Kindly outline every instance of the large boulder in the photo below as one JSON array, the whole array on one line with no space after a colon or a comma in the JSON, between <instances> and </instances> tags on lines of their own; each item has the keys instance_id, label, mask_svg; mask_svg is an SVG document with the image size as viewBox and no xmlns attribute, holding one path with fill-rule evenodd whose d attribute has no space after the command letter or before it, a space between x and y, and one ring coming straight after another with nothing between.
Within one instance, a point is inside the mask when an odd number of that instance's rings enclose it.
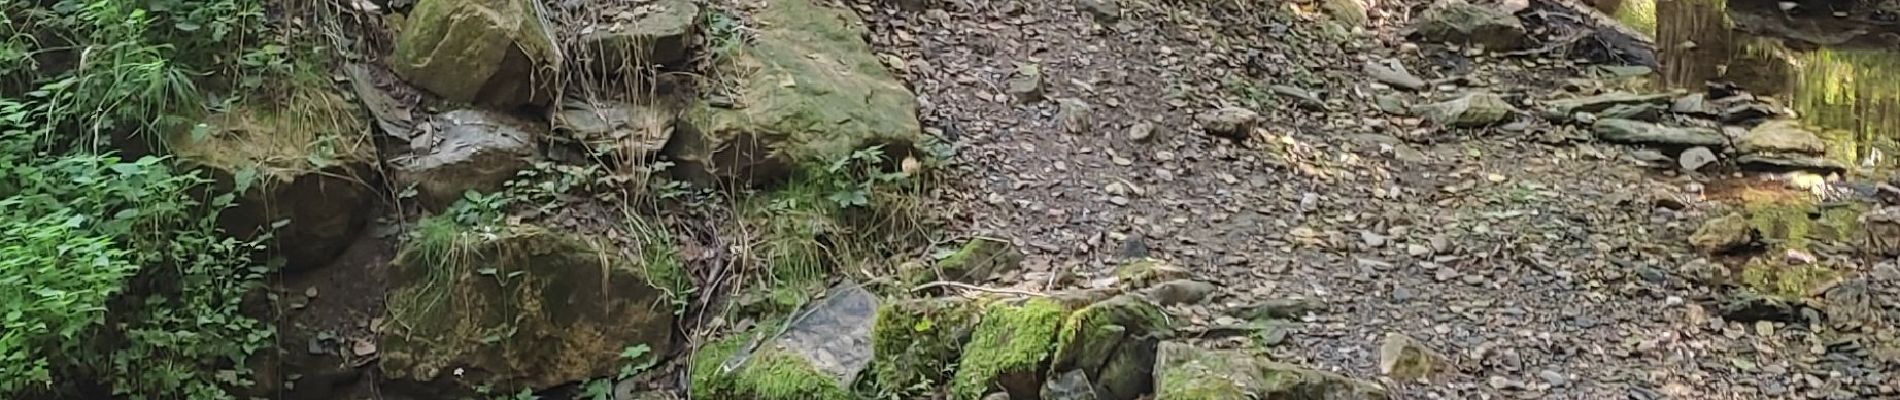
<instances>
[{"instance_id":1,"label":"large boulder","mask_svg":"<svg viewBox=\"0 0 1900 400\"><path fill-rule=\"evenodd\" d=\"M615 17L611 22L592 27L579 36L580 49L575 58L581 58L594 71L606 74L623 74L653 65L676 68L684 66L688 58L688 50L697 27L700 9L691 0L661 0L636 8L638 12L626 18Z\"/></svg>"},{"instance_id":2,"label":"large boulder","mask_svg":"<svg viewBox=\"0 0 1900 400\"><path fill-rule=\"evenodd\" d=\"M696 386L694 396L701 398L768 400L847 400L857 378L873 359L872 328L880 306L879 298L856 283L846 282L831 288L827 295L805 310L799 310L781 333L749 351L738 349L727 354L713 353L720 366Z\"/></svg>"},{"instance_id":3,"label":"large boulder","mask_svg":"<svg viewBox=\"0 0 1900 400\"><path fill-rule=\"evenodd\" d=\"M1163 310L1138 295L1124 294L1080 308L1069 315L1058 334L1056 351L1049 370L1057 374L1080 372L1093 384L1094 397L1105 400L1132 400L1152 391L1152 368L1155 362L1156 347L1160 341L1172 337L1172 331Z\"/></svg>"},{"instance_id":4,"label":"large boulder","mask_svg":"<svg viewBox=\"0 0 1900 400\"><path fill-rule=\"evenodd\" d=\"M1673 127L1640 121L1619 119L1600 119L1591 128L1599 140L1617 143L1683 148L1700 146L1713 148L1726 146L1728 140L1721 133L1712 129L1695 127Z\"/></svg>"},{"instance_id":5,"label":"large boulder","mask_svg":"<svg viewBox=\"0 0 1900 400\"><path fill-rule=\"evenodd\" d=\"M766 183L789 175L797 165L842 159L861 149L879 145L887 156L898 160L912 153L921 137L915 96L883 66L864 39L868 33L861 20L851 11L806 0L786 0L766 3L749 15L758 28L753 40L722 58L715 69L720 78L733 82L732 105L709 101L690 108L686 120L691 129L682 129L667 150L688 179L703 181L718 179Z\"/></svg>"},{"instance_id":6,"label":"large boulder","mask_svg":"<svg viewBox=\"0 0 1900 400\"><path fill-rule=\"evenodd\" d=\"M535 126L505 114L479 110L457 110L438 115L434 120L433 137L424 137L424 142L433 144L413 154L391 159L396 184L405 187L413 186L420 201L426 206L441 209L461 198L469 191L492 192L501 190L506 181L515 177L518 172L531 166L532 160L538 153L535 146L537 135Z\"/></svg>"},{"instance_id":7,"label":"large boulder","mask_svg":"<svg viewBox=\"0 0 1900 400\"><path fill-rule=\"evenodd\" d=\"M375 150L366 134L368 125L344 97L327 89L303 88L278 101L244 106L212 116L191 135L183 135L169 142L179 159L209 173L223 188L235 191L232 207L220 213L220 223L226 231L243 239L271 234L270 248L285 259L287 268L295 270L327 265L352 242L373 214L377 177L374 166Z\"/></svg>"},{"instance_id":8,"label":"large boulder","mask_svg":"<svg viewBox=\"0 0 1900 400\"><path fill-rule=\"evenodd\" d=\"M1426 10L1419 18L1413 31L1426 41L1480 46L1492 50L1516 50L1527 42L1527 29L1516 17L1496 7L1489 7L1471 4L1460 0L1452 0L1439 3Z\"/></svg>"},{"instance_id":9,"label":"large boulder","mask_svg":"<svg viewBox=\"0 0 1900 400\"><path fill-rule=\"evenodd\" d=\"M440 216L426 221L394 261L389 281L386 328L381 337L381 373L393 389L470 395L478 387L506 393L525 389L540 390L614 373L624 364L623 349L644 345L650 354L669 354L673 343L674 317L670 295L683 292L687 281L682 266L666 257L627 257L591 238L556 233L534 226L517 225L466 227Z\"/></svg>"},{"instance_id":10,"label":"large boulder","mask_svg":"<svg viewBox=\"0 0 1900 400\"><path fill-rule=\"evenodd\" d=\"M420 0L409 15L404 29L397 34L394 54L390 61L391 69L411 83L451 101L506 107L546 104L553 99L558 87L556 76L562 69L563 57L552 35L552 29L540 3L533 0Z\"/></svg>"},{"instance_id":11,"label":"large boulder","mask_svg":"<svg viewBox=\"0 0 1900 400\"><path fill-rule=\"evenodd\" d=\"M1328 400L1371 400L1388 398L1386 391L1377 384L1332 373L1319 371L1294 365L1269 361L1235 350L1200 349L1185 343L1169 341L1158 345L1158 359L1154 369L1155 400L1220 400L1243 399Z\"/></svg>"},{"instance_id":12,"label":"large boulder","mask_svg":"<svg viewBox=\"0 0 1900 400\"><path fill-rule=\"evenodd\" d=\"M1819 136L1805 128L1800 122L1789 120L1778 120L1764 123L1751 129L1736 140L1736 150L1746 154L1770 153L1818 155L1826 151L1826 144Z\"/></svg>"}]
</instances>

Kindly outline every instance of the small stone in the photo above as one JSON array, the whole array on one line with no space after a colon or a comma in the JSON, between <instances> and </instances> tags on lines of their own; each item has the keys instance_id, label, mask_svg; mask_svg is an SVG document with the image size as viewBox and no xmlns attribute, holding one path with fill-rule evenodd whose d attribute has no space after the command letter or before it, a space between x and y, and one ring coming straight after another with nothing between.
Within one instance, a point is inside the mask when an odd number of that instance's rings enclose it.
<instances>
[{"instance_id":1,"label":"small stone","mask_svg":"<svg viewBox=\"0 0 1900 400\"><path fill-rule=\"evenodd\" d=\"M1258 122L1259 114L1249 109L1242 107L1227 107L1204 113L1197 117L1207 133L1217 136L1235 140L1242 140L1246 138Z\"/></svg>"},{"instance_id":2,"label":"small stone","mask_svg":"<svg viewBox=\"0 0 1900 400\"><path fill-rule=\"evenodd\" d=\"M1293 99L1296 105L1304 109L1311 111L1326 111L1328 107L1326 106L1325 102L1310 92L1300 88L1282 85L1271 85L1268 89L1276 94ZM1354 1L1352 0L1339 0L1342 1Z\"/></svg>"},{"instance_id":3,"label":"small stone","mask_svg":"<svg viewBox=\"0 0 1900 400\"><path fill-rule=\"evenodd\" d=\"M1188 279L1176 279L1157 284L1146 291L1146 295L1159 306L1166 306L1180 304L1192 304L1201 302L1219 289L1214 284L1206 282Z\"/></svg>"},{"instance_id":4,"label":"small stone","mask_svg":"<svg viewBox=\"0 0 1900 400\"><path fill-rule=\"evenodd\" d=\"M1431 254L1433 252L1431 248L1421 244L1413 243L1408 243L1406 246L1406 251L1408 255L1415 257L1420 257Z\"/></svg>"},{"instance_id":5,"label":"small stone","mask_svg":"<svg viewBox=\"0 0 1900 400\"><path fill-rule=\"evenodd\" d=\"M1105 24L1110 24L1115 22L1120 19L1121 10L1117 0L1082 0L1077 3L1085 11L1098 23Z\"/></svg>"},{"instance_id":6,"label":"small stone","mask_svg":"<svg viewBox=\"0 0 1900 400\"><path fill-rule=\"evenodd\" d=\"M1700 146L1696 146L1688 149L1679 155L1678 163L1682 170L1691 172L1698 171L1704 167L1717 161L1716 155L1708 147Z\"/></svg>"},{"instance_id":7,"label":"small stone","mask_svg":"<svg viewBox=\"0 0 1900 400\"><path fill-rule=\"evenodd\" d=\"M1057 118L1065 132L1076 134L1088 133L1091 128L1092 122L1092 107L1088 103L1076 98L1063 98L1058 100L1058 109Z\"/></svg>"},{"instance_id":8,"label":"small stone","mask_svg":"<svg viewBox=\"0 0 1900 400\"><path fill-rule=\"evenodd\" d=\"M1492 388L1498 390L1516 389L1521 388L1522 384L1514 380L1500 376L1492 376L1487 379L1488 385Z\"/></svg>"},{"instance_id":9,"label":"small stone","mask_svg":"<svg viewBox=\"0 0 1900 400\"><path fill-rule=\"evenodd\" d=\"M318 297L319 293L318 288L314 286L308 288L304 291L304 295L309 298L314 298Z\"/></svg>"},{"instance_id":10,"label":"small stone","mask_svg":"<svg viewBox=\"0 0 1900 400\"><path fill-rule=\"evenodd\" d=\"M1508 119L1517 110L1498 95L1484 91L1473 91L1453 100L1421 106L1417 109L1424 117L1442 126L1465 128L1483 127L1500 123Z\"/></svg>"},{"instance_id":11,"label":"small stone","mask_svg":"<svg viewBox=\"0 0 1900 400\"><path fill-rule=\"evenodd\" d=\"M1387 333L1380 347L1380 369L1382 373L1399 380L1415 380L1431 376L1437 373L1446 371L1446 357L1436 351L1425 346L1414 339L1399 333Z\"/></svg>"},{"instance_id":12,"label":"small stone","mask_svg":"<svg viewBox=\"0 0 1900 400\"><path fill-rule=\"evenodd\" d=\"M1366 60L1362 65L1362 70L1376 80L1394 87L1415 91L1422 90L1428 87L1428 83L1407 71L1403 64L1393 59L1383 59L1383 61Z\"/></svg>"},{"instance_id":13,"label":"small stone","mask_svg":"<svg viewBox=\"0 0 1900 400\"><path fill-rule=\"evenodd\" d=\"M1033 64L1021 64L1006 81L1006 89L1014 101L1020 104L1032 103L1042 100L1044 92L1043 85L1043 76L1040 66Z\"/></svg>"},{"instance_id":14,"label":"small stone","mask_svg":"<svg viewBox=\"0 0 1900 400\"><path fill-rule=\"evenodd\" d=\"M1138 142L1146 142L1153 137L1153 132L1155 128L1153 124L1146 122L1139 122L1130 126L1127 132L1128 137L1131 141Z\"/></svg>"},{"instance_id":15,"label":"small stone","mask_svg":"<svg viewBox=\"0 0 1900 400\"><path fill-rule=\"evenodd\" d=\"M1537 376L1552 387L1561 387L1565 386L1569 383L1569 379L1562 374L1552 370L1545 369L1538 372Z\"/></svg>"},{"instance_id":16,"label":"small stone","mask_svg":"<svg viewBox=\"0 0 1900 400\"><path fill-rule=\"evenodd\" d=\"M1704 222L1690 237L1690 243L1697 250L1705 254L1721 254L1731 252L1747 246L1756 239L1757 234L1754 228L1742 213L1732 213L1727 215Z\"/></svg>"}]
</instances>

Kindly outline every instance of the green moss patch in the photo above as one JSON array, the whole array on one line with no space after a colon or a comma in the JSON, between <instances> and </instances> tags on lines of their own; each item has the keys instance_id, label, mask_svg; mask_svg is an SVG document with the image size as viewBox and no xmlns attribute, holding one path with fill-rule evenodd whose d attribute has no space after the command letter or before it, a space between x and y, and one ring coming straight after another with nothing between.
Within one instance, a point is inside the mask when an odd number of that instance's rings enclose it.
<instances>
[{"instance_id":1,"label":"green moss patch","mask_svg":"<svg viewBox=\"0 0 1900 400\"><path fill-rule=\"evenodd\" d=\"M1768 258L1758 258L1743 265L1740 274L1740 281L1742 286L1760 293L1795 299L1806 297L1841 275L1833 269L1822 264L1789 265L1785 262L1773 261Z\"/></svg>"},{"instance_id":2,"label":"green moss patch","mask_svg":"<svg viewBox=\"0 0 1900 400\"><path fill-rule=\"evenodd\" d=\"M957 251L938 261L934 270L923 269L912 272L905 280L912 285L919 285L940 279L965 282L978 282L988 279L996 274L1018 267L1025 257L1015 245L1004 239L981 237L971 239Z\"/></svg>"},{"instance_id":3,"label":"green moss patch","mask_svg":"<svg viewBox=\"0 0 1900 400\"><path fill-rule=\"evenodd\" d=\"M689 389L692 398L766 400L843 400L852 398L846 388L839 387L834 378L819 371L803 358L782 350L766 347L746 357L742 362L733 358L758 332L754 331L734 335L702 347L690 363L692 382ZM731 372L723 370L729 362L736 366Z\"/></svg>"},{"instance_id":4,"label":"green moss patch","mask_svg":"<svg viewBox=\"0 0 1900 400\"><path fill-rule=\"evenodd\" d=\"M1056 351L1050 371L1063 372L1077 369L1085 373L1095 385L1098 393L1110 398L1134 398L1152 389L1152 368L1158 341L1171 337L1172 333L1165 313L1157 306L1137 295L1121 295L1084 307L1069 315L1058 334Z\"/></svg>"},{"instance_id":5,"label":"green moss patch","mask_svg":"<svg viewBox=\"0 0 1900 400\"><path fill-rule=\"evenodd\" d=\"M958 298L937 298L904 301L887 305L878 312L872 335L874 353L870 372L872 389L878 392L905 395L918 395L935 390L945 380L950 369L957 361L976 321L982 304L977 300Z\"/></svg>"},{"instance_id":6,"label":"green moss patch","mask_svg":"<svg viewBox=\"0 0 1900 400\"><path fill-rule=\"evenodd\" d=\"M985 307L973 332L971 342L964 348L957 370L950 383L950 398L960 400L975 400L994 390L1005 390L1013 395L1030 396L1037 391L1041 383L1040 374L1045 362L1054 354L1057 331L1068 310L1061 304L1048 299L1037 298L1018 303L998 302Z\"/></svg>"}]
</instances>

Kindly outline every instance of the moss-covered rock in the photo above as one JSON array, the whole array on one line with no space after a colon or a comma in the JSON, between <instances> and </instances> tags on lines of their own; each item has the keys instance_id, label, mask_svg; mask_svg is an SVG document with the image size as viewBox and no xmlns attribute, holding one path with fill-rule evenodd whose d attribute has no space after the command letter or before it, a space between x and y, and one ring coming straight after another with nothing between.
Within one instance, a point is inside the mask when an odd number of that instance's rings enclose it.
<instances>
[{"instance_id":1,"label":"moss-covered rock","mask_svg":"<svg viewBox=\"0 0 1900 400\"><path fill-rule=\"evenodd\" d=\"M570 382L611 374L626 361L619 356L626 347L644 345L654 354L667 354L672 346L673 314L664 290L653 285L651 276L682 276L679 264L658 265L645 262L656 257L629 259L589 238L555 233L534 226L463 227L439 218L424 221L399 255L391 272L387 329L381 338L382 374L400 390L409 383L426 383L434 389L466 394L476 386L505 391L550 388Z\"/></svg>"},{"instance_id":2,"label":"moss-covered rock","mask_svg":"<svg viewBox=\"0 0 1900 400\"><path fill-rule=\"evenodd\" d=\"M1178 342L1164 342L1159 345L1158 360L1155 366L1156 400L1230 400L1253 399L1316 400L1371 400L1389 398L1384 389L1373 383L1336 374L1309 369L1289 364L1267 361L1236 350L1220 350L1202 349Z\"/></svg>"},{"instance_id":3,"label":"moss-covered rock","mask_svg":"<svg viewBox=\"0 0 1900 400\"><path fill-rule=\"evenodd\" d=\"M864 40L867 30L853 12L807 0L786 0L766 3L749 15L758 28L754 40L720 59L715 71L720 79L731 83L733 105L704 103L689 109L686 120L692 129L684 129L667 150L688 177L696 180L729 179L764 183L789 176L794 166L841 159L862 148L879 145L896 160L910 154L921 137L915 97L881 63Z\"/></svg>"},{"instance_id":4,"label":"moss-covered rock","mask_svg":"<svg viewBox=\"0 0 1900 400\"><path fill-rule=\"evenodd\" d=\"M184 162L206 171L225 188L239 192L231 208L220 213L220 223L228 233L247 238L270 232L273 238L271 249L285 258L289 269L304 269L327 264L345 249L370 218L376 193L375 152L366 133L367 123L346 98L320 84L298 85L284 99L241 106L209 117L196 134L180 135L169 141L173 152ZM272 231L272 225L280 221L288 222Z\"/></svg>"},{"instance_id":5,"label":"moss-covered rock","mask_svg":"<svg viewBox=\"0 0 1900 400\"><path fill-rule=\"evenodd\" d=\"M1825 264L1795 264L1769 257L1758 257L1742 265L1739 280L1742 286L1759 293L1793 299L1804 298L1825 286L1833 280L1839 277L1839 273Z\"/></svg>"},{"instance_id":6,"label":"moss-covered rock","mask_svg":"<svg viewBox=\"0 0 1900 400\"><path fill-rule=\"evenodd\" d=\"M1744 215L1740 213L1733 213L1706 221L1690 236L1689 242L1696 250L1708 254L1717 254L1731 252L1745 247L1756 240L1756 232Z\"/></svg>"},{"instance_id":7,"label":"moss-covered rock","mask_svg":"<svg viewBox=\"0 0 1900 400\"><path fill-rule=\"evenodd\" d=\"M559 86L555 77L562 68L563 56L555 45L551 26L539 3L531 0L420 0L409 15L405 27L396 37L395 51L390 63L392 70L413 84L452 101L508 107L546 104L553 98Z\"/></svg>"},{"instance_id":8,"label":"moss-covered rock","mask_svg":"<svg viewBox=\"0 0 1900 400\"><path fill-rule=\"evenodd\" d=\"M909 392L917 388L933 388L946 381L948 371L957 361L970 337L983 301L968 298L946 297L902 301L889 304L879 310L874 326L872 337L874 354L870 373L874 389L884 392L914 394Z\"/></svg>"},{"instance_id":9,"label":"moss-covered rock","mask_svg":"<svg viewBox=\"0 0 1900 400\"><path fill-rule=\"evenodd\" d=\"M905 281L916 286L938 280L947 280L973 283L986 280L997 274L1019 267L1025 256L1013 243L1003 239L984 237L976 237L971 239L957 251L937 262L934 268L920 268L907 271Z\"/></svg>"},{"instance_id":10,"label":"moss-covered rock","mask_svg":"<svg viewBox=\"0 0 1900 400\"><path fill-rule=\"evenodd\" d=\"M845 283L834 287L822 298L806 309L798 311L781 334L770 338L757 338L761 343L755 351L747 352L727 342L722 342L701 350L707 358L694 360L694 398L766 400L841 400L850 398L850 390L861 372L873 359L873 322L880 308L878 297L854 283Z\"/></svg>"},{"instance_id":11,"label":"moss-covered rock","mask_svg":"<svg viewBox=\"0 0 1900 400\"><path fill-rule=\"evenodd\" d=\"M1066 318L1057 337L1057 347L1050 370L1055 372L1082 371L1094 386L1094 392L1103 400L1132 400L1152 390L1152 367L1155 361L1156 347L1160 341L1173 336L1165 312L1139 295L1126 294L1080 308Z\"/></svg>"},{"instance_id":12,"label":"moss-covered rock","mask_svg":"<svg viewBox=\"0 0 1900 400\"><path fill-rule=\"evenodd\" d=\"M1064 305L1049 299L1036 298L1017 302L997 302L985 306L969 343L965 345L956 371L949 384L949 398L956 400L976 400L991 392L1000 390L1009 393L1012 398L1034 398L1038 395L1045 367L1055 350L1057 332L1068 310Z\"/></svg>"}]
</instances>

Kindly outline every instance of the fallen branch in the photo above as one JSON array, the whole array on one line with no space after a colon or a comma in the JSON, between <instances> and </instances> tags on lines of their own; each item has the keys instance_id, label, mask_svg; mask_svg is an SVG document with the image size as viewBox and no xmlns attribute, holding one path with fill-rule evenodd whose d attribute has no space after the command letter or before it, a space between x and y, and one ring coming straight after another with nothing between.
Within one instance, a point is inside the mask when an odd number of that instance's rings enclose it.
<instances>
[{"instance_id":1,"label":"fallen branch","mask_svg":"<svg viewBox=\"0 0 1900 400\"><path fill-rule=\"evenodd\" d=\"M989 293L1010 294L1038 297L1048 297L1048 294L1009 289L1002 289L982 287L953 281L935 281L912 288L910 292L917 292L933 288L942 287L951 287L960 289L985 292Z\"/></svg>"}]
</instances>

